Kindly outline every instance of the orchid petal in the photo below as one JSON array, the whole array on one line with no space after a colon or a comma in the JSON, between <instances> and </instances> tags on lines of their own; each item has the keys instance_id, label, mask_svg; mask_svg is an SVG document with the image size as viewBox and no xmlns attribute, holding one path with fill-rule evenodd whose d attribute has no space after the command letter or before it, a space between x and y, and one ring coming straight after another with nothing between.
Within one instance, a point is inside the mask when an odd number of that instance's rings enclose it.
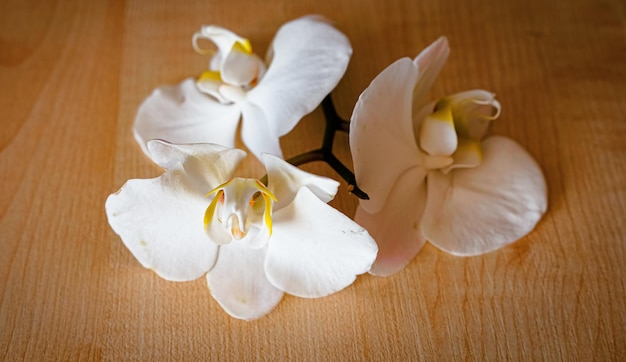
<instances>
[{"instance_id":1,"label":"orchid petal","mask_svg":"<svg viewBox=\"0 0 626 362\"><path fill-rule=\"evenodd\" d=\"M268 153L282 158L282 151L280 145L279 138L273 135L269 126L266 114L262 108L250 103L241 103L242 108L243 120L241 130L241 136L244 143L257 159L260 159L262 153Z\"/></svg>"},{"instance_id":2,"label":"orchid petal","mask_svg":"<svg viewBox=\"0 0 626 362\"><path fill-rule=\"evenodd\" d=\"M368 213L378 213L385 203L392 186L401 174L420 163L421 155L415 141L412 123L412 91L418 75L417 68L409 58L404 58L395 62L380 73L360 96L352 115L349 134L357 185L370 196L370 200L362 200L360 204ZM389 157L389 155L402 155L402 157Z\"/></svg>"},{"instance_id":3,"label":"orchid petal","mask_svg":"<svg viewBox=\"0 0 626 362\"><path fill-rule=\"evenodd\" d=\"M219 219L219 213L218 208L223 199L224 190L219 190L207 208L204 215L204 228L207 235L214 243L221 245L230 243L233 239L231 234L221 227Z\"/></svg>"},{"instance_id":4,"label":"orchid petal","mask_svg":"<svg viewBox=\"0 0 626 362\"><path fill-rule=\"evenodd\" d=\"M173 144L159 140L149 141L147 146L151 159L160 166L168 170L179 170L184 171L196 187L199 194L204 194L217 186L222 182L231 178L234 171L238 164L247 155L244 151L225 147L213 144L189 144L185 145Z\"/></svg>"},{"instance_id":5,"label":"orchid petal","mask_svg":"<svg viewBox=\"0 0 626 362\"><path fill-rule=\"evenodd\" d=\"M215 266L207 275L207 280L210 291L215 299L230 316L245 320L251 320L259 318L273 310L280 301L284 293L275 287L267 280L264 270L264 260L267 249L252 249L236 241L224 246L220 247L219 258Z\"/></svg>"},{"instance_id":6,"label":"orchid petal","mask_svg":"<svg viewBox=\"0 0 626 362\"><path fill-rule=\"evenodd\" d=\"M258 207L254 207L250 215L251 224L245 237L240 240L239 242L244 244L251 249L259 249L265 246L272 233L272 225L273 223L271 213L271 209L272 203L268 195L263 194L259 199L258 203L263 203Z\"/></svg>"},{"instance_id":7,"label":"orchid petal","mask_svg":"<svg viewBox=\"0 0 626 362\"><path fill-rule=\"evenodd\" d=\"M471 168L479 166L482 161L483 155L481 142L471 139L460 138L458 141L458 146L453 155L453 164L441 169L446 174L452 170L458 168Z\"/></svg>"},{"instance_id":8,"label":"orchid petal","mask_svg":"<svg viewBox=\"0 0 626 362\"><path fill-rule=\"evenodd\" d=\"M518 240L532 230L547 208L547 197L546 184L540 168L530 155L520 146L512 140L502 137L489 137L483 143L483 161L479 167L457 170L447 175L435 170L428 174L428 191L426 207L421 224L422 232L431 243L439 248L452 254L465 256L482 254L491 251Z\"/></svg>"},{"instance_id":9,"label":"orchid petal","mask_svg":"<svg viewBox=\"0 0 626 362\"><path fill-rule=\"evenodd\" d=\"M205 93L215 98L218 102L222 104L227 104L232 102L223 96L220 92L220 87L224 84L219 71L213 71L209 70L204 72L203 72L196 82L196 86L200 92Z\"/></svg>"},{"instance_id":10,"label":"orchid petal","mask_svg":"<svg viewBox=\"0 0 626 362\"><path fill-rule=\"evenodd\" d=\"M324 203L307 188L303 187L299 191L292 203L274 213L275 232L268 244L265 266L267 276L272 284L290 294L310 298L321 297L338 291L350 285L358 275L368 271L376 257L377 247L374 241L364 229L340 212Z\"/></svg>"},{"instance_id":11,"label":"orchid petal","mask_svg":"<svg viewBox=\"0 0 626 362\"><path fill-rule=\"evenodd\" d=\"M279 137L291 131L301 118L315 109L323 99L337 84L346 70L352 51L348 38L320 17L308 16L287 23L279 29L268 52L271 63L259 84L248 93L248 101L263 109L270 134L274 137Z\"/></svg>"},{"instance_id":12,"label":"orchid petal","mask_svg":"<svg viewBox=\"0 0 626 362\"><path fill-rule=\"evenodd\" d=\"M457 132L459 136L479 141L485 136L491 122L499 117L501 108L493 93L483 90L471 90L456 94L446 99L451 105L452 111Z\"/></svg>"},{"instance_id":13,"label":"orchid petal","mask_svg":"<svg viewBox=\"0 0 626 362\"><path fill-rule=\"evenodd\" d=\"M426 103L427 96L441 70L444 66L450 52L447 38L442 36L422 51L414 60L414 64L417 66L418 76L413 92L413 109L418 110L423 107Z\"/></svg>"},{"instance_id":14,"label":"orchid petal","mask_svg":"<svg viewBox=\"0 0 626 362\"><path fill-rule=\"evenodd\" d=\"M192 187L187 184L186 180L177 170L154 179L142 180L130 180L116 193L109 196L106 202L106 211L109 223L138 261L146 268L152 269L159 275L167 280L184 281L196 279L208 271L216 259L217 247L203 232L202 219L208 200L195 193Z\"/></svg>"},{"instance_id":15,"label":"orchid petal","mask_svg":"<svg viewBox=\"0 0 626 362\"><path fill-rule=\"evenodd\" d=\"M263 154L262 159L267 171L268 179L268 187L276 197L277 201L274 205L274 210L278 210L292 202L299 189L304 186L311 190L322 202L327 203L333 199L337 191L339 184L338 182L329 178L316 175L306 172L298 168L275 156L267 154Z\"/></svg>"},{"instance_id":16,"label":"orchid petal","mask_svg":"<svg viewBox=\"0 0 626 362\"><path fill-rule=\"evenodd\" d=\"M207 39L214 43L218 50L212 61L212 65L210 69L217 70L225 57L236 47L249 54L253 52L249 41L226 29L215 25L209 25L207 26L202 26L200 31L195 33L192 38L192 44L194 48L198 53L203 54L212 53L212 51L203 49L198 45L198 39Z\"/></svg>"},{"instance_id":17,"label":"orchid petal","mask_svg":"<svg viewBox=\"0 0 626 362\"><path fill-rule=\"evenodd\" d=\"M187 79L177 86L167 86L156 89L142 104L139 108L134 127L134 136L146 154L150 156L146 144L151 139L162 139L172 143L184 144L189 143L216 143L229 147L233 147L235 143L235 134L240 116L240 109L235 105L223 105L198 90L193 79Z\"/></svg>"},{"instance_id":18,"label":"orchid petal","mask_svg":"<svg viewBox=\"0 0 626 362\"><path fill-rule=\"evenodd\" d=\"M426 200L426 188L425 179L427 170L417 167L409 170L403 174L393 188L383 209L378 214L370 214L360 207L356 210L355 221L367 229L370 234L376 241L378 245L378 253L377 258L369 273L379 276L388 276L402 270L417 254L425 243L425 239L422 235L419 226Z\"/></svg>"}]
</instances>

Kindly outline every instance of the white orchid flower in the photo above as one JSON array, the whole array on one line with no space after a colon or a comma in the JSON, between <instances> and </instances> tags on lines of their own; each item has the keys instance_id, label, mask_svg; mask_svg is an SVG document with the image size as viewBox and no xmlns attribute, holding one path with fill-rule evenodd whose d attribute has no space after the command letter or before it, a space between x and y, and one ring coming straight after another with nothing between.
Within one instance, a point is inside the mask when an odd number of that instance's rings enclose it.
<instances>
[{"instance_id":1,"label":"white orchid flower","mask_svg":"<svg viewBox=\"0 0 626 362\"><path fill-rule=\"evenodd\" d=\"M209 68L198 80L188 79L175 86L168 86L156 89L139 108L134 127L135 138L149 157L145 143L152 139L161 139L174 143L214 143L230 147L235 146L235 136L240 118L242 119L241 136L244 143L258 159L263 152L283 157L278 138L292 130L302 117L315 109L323 99L337 84L346 70L352 51L348 38L319 16L306 16L284 24L275 35L264 62L253 52L249 41L225 29L215 26L204 26L193 37L194 48L199 52L206 53L198 44L198 40L205 39L214 43L217 51L211 59Z\"/></svg>"},{"instance_id":2,"label":"white orchid flower","mask_svg":"<svg viewBox=\"0 0 626 362\"><path fill-rule=\"evenodd\" d=\"M376 257L377 249L376 243L363 228L327 204L335 195L338 185L336 181L307 173L274 156L262 155L268 178L267 186L257 180L232 177L233 170L245 155L243 151L210 144L176 145L153 139L147 146L156 163L168 170L162 176L152 179L131 179L116 193L109 196L106 203L106 211L110 225L139 262L167 280L180 281L193 280L207 273L208 286L214 298L233 317L249 320L259 318L272 310L279 302L285 292L299 297L316 298L336 292L350 285L358 275L368 271Z\"/></svg>"},{"instance_id":3,"label":"white orchid flower","mask_svg":"<svg viewBox=\"0 0 626 362\"><path fill-rule=\"evenodd\" d=\"M539 166L523 148L510 139L496 136L484 138L489 124L500 114L500 105L491 93L481 90L464 92L429 103L424 100L449 54L448 41L442 37L426 49L414 60L403 58L392 64L376 77L359 98L351 119L350 140L357 183L369 196L371 200L361 200L355 219L370 232L379 245L378 257L371 270L372 275L389 275L401 270L419 251L427 240L435 246L454 255L469 256L489 252L519 239L532 230L547 208L546 184Z\"/></svg>"}]
</instances>

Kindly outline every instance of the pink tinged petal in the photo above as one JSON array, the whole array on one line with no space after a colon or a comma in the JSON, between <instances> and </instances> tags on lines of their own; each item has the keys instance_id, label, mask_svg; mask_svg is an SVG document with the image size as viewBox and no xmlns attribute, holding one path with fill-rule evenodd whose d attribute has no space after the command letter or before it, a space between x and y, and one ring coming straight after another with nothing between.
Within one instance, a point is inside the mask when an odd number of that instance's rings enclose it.
<instances>
[{"instance_id":1,"label":"pink tinged petal","mask_svg":"<svg viewBox=\"0 0 626 362\"><path fill-rule=\"evenodd\" d=\"M361 201L361 205L368 213L376 213L381 210L393 185L400 175L408 169L420 164L422 156L416 145L412 123L412 93L417 77L417 68L409 58L403 58L393 63L377 76L359 98L352 115L350 130L350 141L357 184L371 199L367 201Z\"/></svg>"},{"instance_id":2,"label":"pink tinged petal","mask_svg":"<svg viewBox=\"0 0 626 362\"><path fill-rule=\"evenodd\" d=\"M291 203L294 198L301 187L306 187L310 190L323 202L327 203L333 199L338 189L339 183L331 179L306 172L298 168L275 156L267 154L262 154L262 160L267 171L268 179L268 187L276 197L277 201L274 205L274 210L278 210Z\"/></svg>"},{"instance_id":3,"label":"pink tinged petal","mask_svg":"<svg viewBox=\"0 0 626 362\"><path fill-rule=\"evenodd\" d=\"M436 171L429 172L427 203L421 225L423 233L432 244L443 250L456 255L468 256L486 253L516 241L531 231L547 209L547 193L545 180L539 166L525 150L512 140L502 137L489 137L483 143L483 161L479 167L455 170L446 175Z\"/></svg>"},{"instance_id":4,"label":"pink tinged petal","mask_svg":"<svg viewBox=\"0 0 626 362\"><path fill-rule=\"evenodd\" d=\"M268 123L267 117L263 109L249 102L241 103L242 108L243 118L241 133L242 140L254 156L260 159L262 153L267 153L283 158L278 136L273 134Z\"/></svg>"},{"instance_id":5,"label":"pink tinged petal","mask_svg":"<svg viewBox=\"0 0 626 362\"><path fill-rule=\"evenodd\" d=\"M248 93L248 101L262 108L266 116L266 121L271 135L279 137L291 131L301 118L315 109L327 94L333 90L345 72L353 50L346 36L319 17L310 16L297 19L282 26L277 33L268 52L268 69L258 85Z\"/></svg>"},{"instance_id":6,"label":"pink tinged petal","mask_svg":"<svg viewBox=\"0 0 626 362\"><path fill-rule=\"evenodd\" d=\"M376 257L377 249L376 243L365 230L343 214L324 203L307 188L302 187L292 203L274 213L274 233L268 244L265 266L267 277L273 285L287 293L301 297L311 298L322 297L340 290L350 285L358 275L368 271Z\"/></svg>"},{"instance_id":7,"label":"pink tinged petal","mask_svg":"<svg viewBox=\"0 0 626 362\"><path fill-rule=\"evenodd\" d=\"M188 79L177 86L169 86L156 89L142 104L139 108L134 127L134 136L146 154L150 156L145 144L151 139L161 139L173 143L215 143L229 147L233 147L235 143L235 134L240 116L240 109L235 105L223 105L212 98L200 92L196 87L194 80Z\"/></svg>"},{"instance_id":8,"label":"pink tinged petal","mask_svg":"<svg viewBox=\"0 0 626 362\"><path fill-rule=\"evenodd\" d=\"M459 93L447 98L451 105L453 115L456 128L459 136L479 141L485 136L491 122L499 117L501 109L500 103L495 98L493 93L483 90L472 90Z\"/></svg>"},{"instance_id":9,"label":"pink tinged petal","mask_svg":"<svg viewBox=\"0 0 626 362\"><path fill-rule=\"evenodd\" d=\"M149 142L147 147L150 155L154 162L160 166L168 170L179 170L184 171L186 175L196 187L198 193L204 194L232 177L233 172L239 163L247 154L242 150L229 148L214 144L173 144L159 140L154 140Z\"/></svg>"},{"instance_id":10,"label":"pink tinged petal","mask_svg":"<svg viewBox=\"0 0 626 362\"><path fill-rule=\"evenodd\" d=\"M202 217L209 201L195 192L177 170L163 175L159 178L143 180L130 180L116 193L109 196L106 202L106 211L109 223L138 261L146 268L152 269L159 275L167 280L180 281L192 280L201 276L211 268L216 258L217 246L204 234L202 226Z\"/></svg>"},{"instance_id":11,"label":"pink tinged petal","mask_svg":"<svg viewBox=\"0 0 626 362\"><path fill-rule=\"evenodd\" d=\"M447 39L446 37L441 37L425 49L415 58L414 62L417 67L419 75L414 87L413 96L413 107L416 111L421 108L426 104L427 96L441 70L445 64L450 51Z\"/></svg>"},{"instance_id":12,"label":"pink tinged petal","mask_svg":"<svg viewBox=\"0 0 626 362\"><path fill-rule=\"evenodd\" d=\"M417 167L403 174L393 188L383 209L378 214L370 214L360 207L356 210L355 221L368 230L368 231L378 244L378 255L369 273L380 276L389 276L403 269L417 254L425 244L425 240L419 228L419 224L424 208L426 200L426 188L425 179L427 170Z\"/></svg>"},{"instance_id":13,"label":"pink tinged petal","mask_svg":"<svg viewBox=\"0 0 626 362\"><path fill-rule=\"evenodd\" d=\"M230 244L220 247L219 257L215 266L207 275L208 286L214 298L228 314L236 318L247 320L257 319L267 314L277 306L284 293L269 282L264 272L264 261L266 249L251 249L239 242L236 241Z\"/></svg>"}]
</instances>

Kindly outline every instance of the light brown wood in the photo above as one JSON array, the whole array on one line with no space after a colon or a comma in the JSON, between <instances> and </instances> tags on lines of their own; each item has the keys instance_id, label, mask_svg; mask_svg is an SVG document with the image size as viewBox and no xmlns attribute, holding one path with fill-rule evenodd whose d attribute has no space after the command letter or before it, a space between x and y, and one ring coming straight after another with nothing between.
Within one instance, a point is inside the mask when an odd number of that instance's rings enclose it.
<instances>
[{"instance_id":1,"label":"light brown wood","mask_svg":"<svg viewBox=\"0 0 626 362\"><path fill-rule=\"evenodd\" d=\"M408 1L144 1L41 1L3 0L0 5L0 359L7 360L315 360L626 360L626 140L626 10L622 0ZM447 35L453 52L432 93L433 97L473 88L484 88L497 93L504 112L491 131L513 138L529 150L543 168L549 187L549 210L534 232L511 246L479 257L457 258L427 245L405 270L387 279L362 275L353 286L329 297L313 300L287 296L271 314L252 323L235 320L222 311L210 295L203 279L186 283L167 282L139 265L107 224L103 201L128 179L152 177L162 172L142 155L132 136L132 123L138 105L155 87L200 74L208 59L194 53L189 39L202 24L218 24L248 37L262 55L280 24L309 12L327 15L350 39L355 50L349 68L333 95L340 113L347 118L361 92L382 69L401 56L413 56L440 35ZM322 111L316 110L281 140L286 157L320 146L323 129ZM343 183L333 205L350 216L358 204ZM349 162L347 136L338 136L335 152ZM241 171L259 177L262 169L249 157ZM330 167L313 163L304 169L337 178Z\"/></svg>"}]
</instances>

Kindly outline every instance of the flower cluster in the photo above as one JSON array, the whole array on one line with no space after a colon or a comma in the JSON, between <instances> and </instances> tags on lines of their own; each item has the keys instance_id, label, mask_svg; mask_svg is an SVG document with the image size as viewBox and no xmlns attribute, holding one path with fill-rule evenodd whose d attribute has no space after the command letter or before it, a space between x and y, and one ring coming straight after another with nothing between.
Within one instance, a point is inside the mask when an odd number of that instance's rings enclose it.
<instances>
[{"instance_id":1,"label":"flower cluster","mask_svg":"<svg viewBox=\"0 0 626 362\"><path fill-rule=\"evenodd\" d=\"M195 79L157 89L139 107L133 132L144 153L166 172L153 179L131 179L117 192L108 197L105 207L110 225L140 264L170 281L189 281L205 276L212 296L232 317L247 320L259 318L274 309L285 293L306 298L322 297L346 288L361 274L390 275L404 268L428 240L442 250L458 255L477 255L505 246L530 232L546 210L546 186L540 168L523 148L508 138L487 135L489 124L500 115L500 105L491 92L475 89L427 102L427 94L450 52L445 38L439 39L414 59L399 59L377 76L359 98L350 121L349 132L355 173L349 177L358 184L360 204L353 220L327 204L336 194L339 182L301 170L283 159L278 139L292 130L301 118L317 107L343 76L352 52L348 38L321 17L307 16L287 23L279 29L264 60L256 55L249 40L219 26L204 26L192 38L193 47L201 54L211 53L208 70ZM266 176L258 179L235 177L235 169L247 152L233 148L240 119L242 140L251 153L265 164ZM350 171L332 155L332 137L325 137L324 146L318 153L342 175ZM214 49L201 48L200 41L214 43ZM332 136L335 131L349 128L337 126L326 131Z\"/></svg>"}]
</instances>

